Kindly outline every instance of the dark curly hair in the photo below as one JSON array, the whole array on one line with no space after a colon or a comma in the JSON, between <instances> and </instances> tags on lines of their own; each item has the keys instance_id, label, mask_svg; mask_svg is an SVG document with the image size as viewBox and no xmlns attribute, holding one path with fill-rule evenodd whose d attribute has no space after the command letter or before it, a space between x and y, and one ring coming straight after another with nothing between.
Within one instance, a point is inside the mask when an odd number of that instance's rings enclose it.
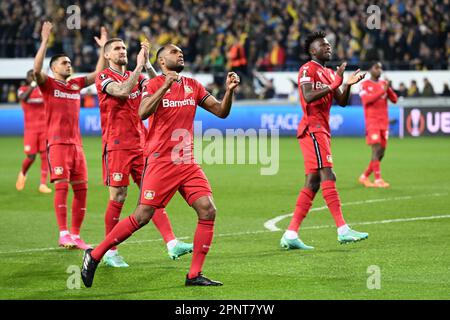
<instances>
[{"instance_id":1,"label":"dark curly hair","mask_svg":"<svg viewBox=\"0 0 450 320\"><path fill-rule=\"evenodd\" d=\"M309 56L311 56L309 50L311 45L314 41L318 39L324 38L326 37L326 33L323 31L316 31L316 32L309 34L306 39L304 45L304 49L305 53Z\"/></svg>"}]
</instances>

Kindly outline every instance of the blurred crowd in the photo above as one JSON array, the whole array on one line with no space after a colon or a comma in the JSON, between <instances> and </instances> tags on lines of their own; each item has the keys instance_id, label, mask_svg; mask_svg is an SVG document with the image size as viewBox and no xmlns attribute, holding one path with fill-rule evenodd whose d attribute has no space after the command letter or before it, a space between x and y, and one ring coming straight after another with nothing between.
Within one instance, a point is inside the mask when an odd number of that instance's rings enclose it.
<instances>
[{"instance_id":1,"label":"blurred crowd","mask_svg":"<svg viewBox=\"0 0 450 320\"><path fill-rule=\"evenodd\" d=\"M0 57L33 57L39 44L41 23L46 19L51 20L55 25L49 48L48 55L64 52L70 56L76 72L86 72L94 69L97 58L97 49L93 38L99 31L99 26L104 25L108 28L110 35L123 38L127 44L131 63L135 60L140 41L146 38L152 43L153 56L158 47L169 42L179 45L184 51L187 70L194 72L210 72L216 75L212 88L217 84L222 83L224 72L234 69L245 80L240 93L245 96L254 94L254 87L271 85L254 74L259 71L294 71L309 58L303 51L303 42L307 34L319 29L327 32L327 37L334 49L334 61L331 65L344 61L348 62L348 69L363 67L370 60L382 60L386 70L416 70L447 69L449 65L450 49L450 0L388 0L384 1L362 0L353 1L339 0L172 0L148 1L144 0L8 0L0 3ZM69 30L66 24L69 14L65 11L72 4L80 7L81 26L79 30ZM380 20L367 12L368 7L376 4L380 9ZM368 20L370 25L380 21L379 29L368 29Z\"/></svg>"}]
</instances>

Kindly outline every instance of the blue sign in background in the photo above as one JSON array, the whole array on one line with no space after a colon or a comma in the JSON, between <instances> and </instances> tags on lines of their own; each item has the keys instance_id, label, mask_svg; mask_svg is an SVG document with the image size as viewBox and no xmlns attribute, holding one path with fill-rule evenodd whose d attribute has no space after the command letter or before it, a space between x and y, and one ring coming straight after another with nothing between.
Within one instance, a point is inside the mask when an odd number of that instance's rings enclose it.
<instances>
[{"instance_id":1,"label":"blue sign in background","mask_svg":"<svg viewBox=\"0 0 450 320\"><path fill-rule=\"evenodd\" d=\"M302 116L302 112L300 107L295 105L245 106L247 105L239 105L232 108L231 113L227 119L221 119L213 115L201 108L198 108L195 120L201 121L202 131L212 128L218 129L223 132L227 129L241 129L245 130L250 129L279 129L280 135L296 135L297 126ZM331 110L330 117L330 127L334 136L363 136L365 132L364 115L362 106L354 106L343 108L335 105ZM0 135L23 135L23 113L21 109L4 109L0 111ZM80 114L80 127L82 135L100 135L101 133L99 109L81 109ZM389 107L389 116L393 123L390 127L390 132L391 136L399 136L399 120L400 112L398 107Z\"/></svg>"}]
</instances>

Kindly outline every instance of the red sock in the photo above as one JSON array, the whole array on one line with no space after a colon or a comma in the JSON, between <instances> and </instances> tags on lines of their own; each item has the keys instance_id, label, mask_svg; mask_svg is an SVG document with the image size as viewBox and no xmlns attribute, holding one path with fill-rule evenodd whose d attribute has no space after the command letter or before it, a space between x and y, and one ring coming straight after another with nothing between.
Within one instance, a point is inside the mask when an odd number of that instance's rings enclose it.
<instances>
[{"instance_id":1,"label":"red sock","mask_svg":"<svg viewBox=\"0 0 450 320\"><path fill-rule=\"evenodd\" d=\"M341 203L335 185L335 181L328 180L321 183L323 197L335 221L337 228L346 224L344 219L341 208Z\"/></svg>"},{"instance_id":2,"label":"red sock","mask_svg":"<svg viewBox=\"0 0 450 320\"><path fill-rule=\"evenodd\" d=\"M213 238L214 228L214 220L203 220L199 219L197 227L194 238L193 258L188 276L190 279L198 276L198 275L202 270L203 264L210 247Z\"/></svg>"},{"instance_id":3,"label":"red sock","mask_svg":"<svg viewBox=\"0 0 450 320\"><path fill-rule=\"evenodd\" d=\"M300 226L302 222L311 208L312 202L315 196L315 194L311 189L307 188L303 188L300 193L297 199L296 206L293 217L287 230L298 232Z\"/></svg>"},{"instance_id":4,"label":"red sock","mask_svg":"<svg viewBox=\"0 0 450 320\"><path fill-rule=\"evenodd\" d=\"M21 170L24 176L27 172L33 163L34 161L34 159L31 159L27 157L23 160L22 164L22 168Z\"/></svg>"},{"instance_id":5,"label":"red sock","mask_svg":"<svg viewBox=\"0 0 450 320\"><path fill-rule=\"evenodd\" d=\"M372 161L372 166L374 173L374 175L376 180L381 179L381 172L380 165L380 161Z\"/></svg>"},{"instance_id":6,"label":"red sock","mask_svg":"<svg viewBox=\"0 0 450 320\"><path fill-rule=\"evenodd\" d=\"M57 222L59 227L59 231L68 231L67 224L67 206L68 186L68 182L60 182L55 184L55 188L54 205Z\"/></svg>"},{"instance_id":7,"label":"red sock","mask_svg":"<svg viewBox=\"0 0 450 320\"><path fill-rule=\"evenodd\" d=\"M119 218L124 204L113 200L109 200L107 209L105 215L104 222L105 220L105 235L107 236L113 229L117 224L119 222ZM115 250L117 248L112 246L111 250Z\"/></svg>"},{"instance_id":8,"label":"red sock","mask_svg":"<svg viewBox=\"0 0 450 320\"><path fill-rule=\"evenodd\" d=\"M364 174L365 177L369 177L373 171L372 165L373 163L371 162L373 162L372 160L369 164L369 165L365 171Z\"/></svg>"},{"instance_id":9,"label":"red sock","mask_svg":"<svg viewBox=\"0 0 450 320\"><path fill-rule=\"evenodd\" d=\"M86 211L87 185L86 183L82 183L78 184L72 185L74 196L72 203L72 221L71 234L75 235L79 235L81 226L85 216Z\"/></svg>"},{"instance_id":10,"label":"red sock","mask_svg":"<svg viewBox=\"0 0 450 320\"><path fill-rule=\"evenodd\" d=\"M169 218L165 209L156 209L152 218L152 220L155 225L155 226L161 234L166 244L170 241L175 239L175 238Z\"/></svg>"},{"instance_id":11,"label":"red sock","mask_svg":"<svg viewBox=\"0 0 450 320\"><path fill-rule=\"evenodd\" d=\"M91 252L92 257L97 261L100 261L106 252L113 247L121 243L131 236L134 232L141 228L133 215L132 215L120 221L98 246Z\"/></svg>"},{"instance_id":12,"label":"red sock","mask_svg":"<svg viewBox=\"0 0 450 320\"><path fill-rule=\"evenodd\" d=\"M40 183L42 184L46 184L47 182L48 169L47 160L47 156L46 152L42 152L40 153L41 163L41 178Z\"/></svg>"}]
</instances>

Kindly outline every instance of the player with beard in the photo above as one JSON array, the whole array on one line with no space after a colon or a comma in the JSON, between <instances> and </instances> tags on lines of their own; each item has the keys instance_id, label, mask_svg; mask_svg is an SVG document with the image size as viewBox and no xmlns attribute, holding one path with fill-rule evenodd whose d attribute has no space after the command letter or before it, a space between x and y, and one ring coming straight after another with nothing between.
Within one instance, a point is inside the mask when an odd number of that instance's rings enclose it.
<instances>
[{"instance_id":1,"label":"player with beard","mask_svg":"<svg viewBox=\"0 0 450 320\"><path fill-rule=\"evenodd\" d=\"M139 109L141 119L149 119L149 126L144 154L146 159L138 206L132 215L119 222L103 241L94 249L85 250L81 274L86 288L91 286L98 263L110 248L124 241L139 229L150 221L156 210L165 207L178 190L189 205L193 207L199 217L194 239L193 257L189 272L186 276L185 286L220 286L221 282L208 279L202 273L203 264L212 242L216 211L209 183L203 171L195 161L193 153L193 122L197 106L202 107L220 118L225 118L229 115L232 103L233 93L240 81L238 76L232 72L227 75L225 96L221 102L208 93L198 81L178 74L184 69L183 51L173 44L167 44L157 51L157 60L164 75L148 80Z\"/></svg>"},{"instance_id":2,"label":"player with beard","mask_svg":"<svg viewBox=\"0 0 450 320\"><path fill-rule=\"evenodd\" d=\"M107 33L105 28L101 27L101 37L95 39L101 50L95 71L81 77L70 78L73 72L70 58L65 54L54 55L50 60L50 68L54 77L48 76L43 70L43 63L46 53L47 46L53 25L47 21L43 24L41 33L42 41L34 61L34 75L44 98L46 122L47 154L51 182L55 184L54 205L60 235L58 243L61 247L85 249L90 247L80 237L80 229L86 213L87 189L87 166L82 144L79 122L81 99L80 90L94 83L97 73L104 69L105 65L103 54L103 47L107 40ZM67 201L69 185L71 185L74 195L72 203L72 226L69 234L67 224Z\"/></svg>"},{"instance_id":3,"label":"player with beard","mask_svg":"<svg viewBox=\"0 0 450 320\"><path fill-rule=\"evenodd\" d=\"M137 58L137 65L133 72L126 70L128 62L126 45L121 38L114 38L107 41L105 45L105 59L109 62L109 67L98 74L96 81L101 116L103 161L103 175L104 183L109 189L109 200L105 216L105 232L107 236L118 222L126 198L130 174L136 184L140 187L144 164L144 157L143 152L145 137L145 128L138 112L143 86L148 79L142 72L145 65L151 78L155 77L156 73L148 60L148 43L144 42ZM156 210L152 220L162 236L167 246L169 255L172 259L176 259L185 254L192 252L192 244L187 244L177 240L173 232L165 208ZM129 267L120 254L115 246L105 253L103 260L106 265L114 267Z\"/></svg>"},{"instance_id":4,"label":"player with beard","mask_svg":"<svg viewBox=\"0 0 450 320\"><path fill-rule=\"evenodd\" d=\"M324 32L315 32L307 37L305 44L305 51L311 57L310 61L300 67L298 79L298 85L303 113L302 119L298 126L297 137L304 157L305 175L305 184L298 197L293 217L287 230L283 235L280 242L281 247L288 249L313 249L313 247L305 245L298 237L298 231L300 226L310 209L314 198L319 189L322 188L322 195L331 213L337 227L338 239L340 243L356 242L368 238L368 234L351 230L343 218L340 199L336 189L336 177L332 169L333 165L331 150L331 133L329 123L330 109L334 98L340 106L344 107L348 104L351 86L362 80L366 74L359 73L359 69L351 74L344 85L340 88L343 81L343 76L346 65L345 61L338 67L336 72L325 66L326 62L331 60L332 50Z\"/></svg>"}]
</instances>

